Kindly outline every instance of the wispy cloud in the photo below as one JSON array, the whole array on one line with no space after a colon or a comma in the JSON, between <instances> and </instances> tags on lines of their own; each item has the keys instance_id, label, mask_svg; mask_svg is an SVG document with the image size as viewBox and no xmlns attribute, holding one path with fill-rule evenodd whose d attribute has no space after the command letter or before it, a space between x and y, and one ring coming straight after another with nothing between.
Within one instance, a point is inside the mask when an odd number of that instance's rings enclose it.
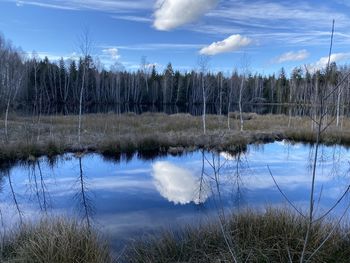
<instances>
[{"instance_id":1,"label":"wispy cloud","mask_svg":"<svg viewBox=\"0 0 350 263\"><path fill-rule=\"evenodd\" d=\"M279 42L285 45L290 45L297 44L306 46L317 45L323 45L329 43L331 27L333 17L336 21L336 32L335 36L338 44L349 44L350 40L348 27L350 20L348 13L344 13L328 4L328 8L324 3L317 8L310 4L304 1L297 1L297 3L292 3L284 1L264 0L254 0L250 1L244 0L238 0L236 1L221 1L217 9L212 10L206 14L205 22L191 27L190 29L198 32L216 35L241 34L251 37L262 44Z\"/></svg>"},{"instance_id":2,"label":"wispy cloud","mask_svg":"<svg viewBox=\"0 0 350 263\"><path fill-rule=\"evenodd\" d=\"M76 10L79 9L73 6L60 5L58 2L57 4L53 2L54 3L47 3L39 1L19 1L17 0L16 3L17 6L20 7L24 6L25 5L30 5L47 8L61 9L66 10Z\"/></svg>"},{"instance_id":3,"label":"wispy cloud","mask_svg":"<svg viewBox=\"0 0 350 263\"><path fill-rule=\"evenodd\" d=\"M196 44L176 43L146 43L146 44L126 45L121 45L111 46L105 45L107 46L102 46L103 49L112 48L116 48L122 50L143 51L164 50L170 50L168 49L175 50L195 50L201 48L205 46L204 44Z\"/></svg>"},{"instance_id":4,"label":"wispy cloud","mask_svg":"<svg viewBox=\"0 0 350 263\"><path fill-rule=\"evenodd\" d=\"M350 2L347 0L336 0L336 2L345 6L350 7Z\"/></svg>"},{"instance_id":5,"label":"wispy cloud","mask_svg":"<svg viewBox=\"0 0 350 263\"><path fill-rule=\"evenodd\" d=\"M238 50L243 47L245 47L251 44L252 40L249 38L239 35L231 35L231 36L221 41L215 42L208 46L203 48L200 50L200 54L207 55L214 55L222 53L232 52Z\"/></svg>"},{"instance_id":6,"label":"wispy cloud","mask_svg":"<svg viewBox=\"0 0 350 263\"><path fill-rule=\"evenodd\" d=\"M153 5L153 0L135 0L131 1L127 0L98 0L100 1L92 0L38 0L34 1L10 0L5 0L13 2L20 6L27 5L31 5L49 8L61 9L80 10L88 9L104 11L112 12L116 12L116 13L125 11L136 10L142 10L146 9L151 10Z\"/></svg>"},{"instance_id":7,"label":"wispy cloud","mask_svg":"<svg viewBox=\"0 0 350 263\"><path fill-rule=\"evenodd\" d=\"M111 60L110 58L106 57L101 57L101 62L102 60L104 67L109 67L113 70L124 70L126 69L132 71L136 71L142 68L145 70L150 70L154 67L159 71L160 71L164 70L165 66L161 64L156 62L147 62L146 64L142 65L142 63L137 61L124 61L120 59L118 60Z\"/></svg>"},{"instance_id":8,"label":"wispy cloud","mask_svg":"<svg viewBox=\"0 0 350 263\"><path fill-rule=\"evenodd\" d=\"M104 49L103 48L102 53L106 55L112 60L117 60L121 57L120 56L119 52L117 48L106 48L108 49Z\"/></svg>"},{"instance_id":9,"label":"wispy cloud","mask_svg":"<svg viewBox=\"0 0 350 263\"><path fill-rule=\"evenodd\" d=\"M148 17L139 16L125 15L113 15L112 18L134 22L151 23L152 21L152 19Z\"/></svg>"},{"instance_id":10,"label":"wispy cloud","mask_svg":"<svg viewBox=\"0 0 350 263\"><path fill-rule=\"evenodd\" d=\"M43 59L47 57L50 61L55 62L56 62L63 58L65 60L77 60L79 59L79 55L78 54L74 52L69 54L65 54L61 55L53 53L47 52L24 52L24 55L27 57L31 58L35 57L41 59Z\"/></svg>"},{"instance_id":11,"label":"wispy cloud","mask_svg":"<svg viewBox=\"0 0 350 263\"><path fill-rule=\"evenodd\" d=\"M338 28L346 26L349 21L349 17L342 13L332 10L321 5L317 8L305 2L291 3L261 0L257 1L242 1L229 1L223 2L217 9L212 11L207 14L207 17L224 19L231 22L243 22L248 23L253 22L253 26L279 28L284 25L290 29L293 28L301 30L306 27L327 27L331 28L331 19L336 19ZM304 27L298 27L301 23ZM276 23L277 20L283 23ZM289 22L287 24L282 22Z\"/></svg>"},{"instance_id":12,"label":"wispy cloud","mask_svg":"<svg viewBox=\"0 0 350 263\"><path fill-rule=\"evenodd\" d=\"M297 0L293 2L272 0L237 0L233 1L203 0L190 1L186 0L102 0L98 1L94 0L2 0L16 3L20 6L27 5L33 5L42 7L75 10L93 10L114 13L113 18L123 20L153 24L157 30L170 30L182 26L181 28L190 31L218 36L241 34L249 37L262 44L279 42L285 45L292 45L296 44L307 46L328 44L331 27L332 19L336 19L336 32L335 37L338 45L350 45L350 36L349 31L350 17L346 9L347 1L337 0L339 4L344 4L344 11L331 4L320 3L318 8L306 1Z\"/></svg>"},{"instance_id":13,"label":"wispy cloud","mask_svg":"<svg viewBox=\"0 0 350 263\"><path fill-rule=\"evenodd\" d=\"M156 4L156 9L154 15L155 19L154 23L154 27L159 30L167 31L189 23L193 22L210 10L215 7L219 0L198 0L194 1L182 0L158 0Z\"/></svg>"},{"instance_id":14,"label":"wispy cloud","mask_svg":"<svg viewBox=\"0 0 350 263\"><path fill-rule=\"evenodd\" d=\"M300 61L304 60L309 57L310 54L309 53L307 50L303 49L303 50L287 52L274 59L275 64L276 63L280 63L296 61Z\"/></svg>"}]
</instances>

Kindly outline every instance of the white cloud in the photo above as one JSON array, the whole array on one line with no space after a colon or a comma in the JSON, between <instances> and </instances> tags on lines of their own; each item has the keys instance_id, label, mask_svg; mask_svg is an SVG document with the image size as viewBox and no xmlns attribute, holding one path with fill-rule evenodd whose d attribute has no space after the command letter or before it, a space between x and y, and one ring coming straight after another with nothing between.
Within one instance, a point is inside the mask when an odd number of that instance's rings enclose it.
<instances>
[{"instance_id":1,"label":"white cloud","mask_svg":"<svg viewBox=\"0 0 350 263\"><path fill-rule=\"evenodd\" d=\"M307 66L308 70L312 72L314 71L321 70L326 68L328 64L329 57L327 56L328 57L323 57L318 60L318 61ZM335 53L331 55L330 59L330 63L343 61L346 60L350 60L350 52L346 53Z\"/></svg>"},{"instance_id":2,"label":"white cloud","mask_svg":"<svg viewBox=\"0 0 350 263\"><path fill-rule=\"evenodd\" d=\"M156 9L154 13L155 20L154 23L154 27L159 30L163 30L165 31L173 29L185 24L193 22L217 5L218 0L197 0L193 1L185 0L158 0L156 4Z\"/></svg>"},{"instance_id":3,"label":"white cloud","mask_svg":"<svg viewBox=\"0 0 350 263\"><path fill-rule=\"evenodd\" d=\"M215 42L208 46L203 48L200 50L200 54L205 55L215 55L221 53L225 53L234 51L238 50L243 47L250 45L252 41L250 38L241 36L242 35L236 34L238 35L232 35L222 41Z\"/></svg>"},{"instance_id":4,"label":"white cloud","mask_svg":"<svg viewBox=\"0 0 350 263\"><path fill-rule=\"evenodd\" d=\"M303 49L304 50L286 52L275 59L276 63L281 63L293 61L300 61L304 60L309 57L310 54L309 53L307 50Z\"/></svg>"},{"instance_id":5,"label":"white cloud","mask_svg":"<svg viewBox=\"0 0 350 263\"><path fill-rule=\"evenodd\" d=\"M200 181L196 177L191 170L185 169L177 166L168 162L163 161L159 161L152 165L153 171L152 175L154 179L156 188L162 196L171 202L173 202L176 204L187 204L193 202L196 204L203 203L208 198L210 193L208 188L204 187L201 195L199 195Z\"/></svg>"},{"instance_id":6,"label":"white cloud","mask_svg":"<svg viewBox=\"0 0 350 263\"><path fill-rule=\"evenodd\" d=\"M121 57L120 56L119 52L117 48L109 48L107 49L103 49L102 52L106 55L107 55L113 60L117 60Z\"/></svg>"},{"instance_id":7,"label":"white cloud","mask_svg":"<svg viewBox=\"0 0 350 263\"><path fill-rule=\"evenodd\" d=\"M227 152L221 152L220 155L222 157L226 160L231 161L237 160L235 159L237 158L233 155Z\"/></svg>"}]
</instances>

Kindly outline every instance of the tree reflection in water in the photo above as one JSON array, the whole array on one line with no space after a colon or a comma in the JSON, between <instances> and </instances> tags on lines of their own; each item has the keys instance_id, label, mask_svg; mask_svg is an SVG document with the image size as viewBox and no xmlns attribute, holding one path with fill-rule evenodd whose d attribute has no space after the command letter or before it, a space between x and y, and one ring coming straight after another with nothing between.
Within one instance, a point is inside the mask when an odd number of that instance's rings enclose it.
<instances>
[{"instance_id":1,"label":"tree reflection in water","mask_svg":"<svg viewBox=\"0 0 350 263\"><path fill-rule=\"evenodd\" d=\"M82 160L84 153L76 153L75 156L78 160L79 164L79 174L77 182L79 191L75 196L79 203L79 210L82 212L83 216L83 220L85 220L88 227L90 228L91 226L91 219L93 212L93 204L89 194L87 179L85 175L84 176Z\"/></svg>"}]
</instances>

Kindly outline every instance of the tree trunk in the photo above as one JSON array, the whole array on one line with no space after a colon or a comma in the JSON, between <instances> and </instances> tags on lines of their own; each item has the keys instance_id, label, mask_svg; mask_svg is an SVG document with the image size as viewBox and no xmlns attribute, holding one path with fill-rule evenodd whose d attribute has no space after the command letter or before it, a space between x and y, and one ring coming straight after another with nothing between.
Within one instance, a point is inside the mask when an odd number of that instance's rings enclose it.
<instances>
[{"instance_id":1,"label":"tree trunk","mask_svg":"<svg viewBox=\"0 0 350 263\"><path fill-rule=\"evenodd\" d=\"M242 111L242 95L244 86L244 82L245 78L243 76L240 87L239 100L239 105L240 121L240 131L242 132L244 129L243 112Z\"/></svg>"},{"instance_id":2,"label":"tree trunk","mask_svg":"<svg viewBox=\"0 0 350 263\"><path fill-rule=\"evenodd\" d=\"M81 127L82 113L83 95L85 83L86 66L85 63L87 62L84 62L83 74L82 79L82 84L80 92L79 105L79 109L78 126L78 142L80 145L81 141Z\"/></svg>"},{"instance_id":3,"label":"tree trunk","mask_svg":"<svg viewBox=\"0 0 350 263\"><path fill-rule=\"evenodd\" d=\"M342 87L340 87L340 89L338 93L337 100L337 105L336 120L336 126L339 127L339 121L340 109L341 95L342 91Z\"/></svg>"},{"instance_id":4,"label":"tree trunk","mask_svg":"<svg viewBox=\"0 0 350 263\"><path fill-rule=\"evenodd\" d=\"M231 79L230 84L230 91L228 99L227 117L227 121L228 129L229 130L231 129L230 124L230 117L231 101L233 89L233 79Z\"/></svg>"},{"instance_id":5,"label":"tree trunk","mask_svg":"<svg viewBox=\"0 0 350 263\"><path fill-rule=\"evenodd\" d=\"M7 143L8 140L8 118L10 103L10 97L9 97L7 102L5 116L5 139Z\"/></svg>"},{"instance_id":6,"label":"tree trunk","mask_svg":"<svg viewBox=\"0 0 350 263\"><path fill-rule=\"evenodd\" d=\"M203 126L203 130L205 136L206 134L206 93L204 80L204 76L202 74L202 87L203 103L203 111L202 116Z\"/></svg>"}]
</instances>

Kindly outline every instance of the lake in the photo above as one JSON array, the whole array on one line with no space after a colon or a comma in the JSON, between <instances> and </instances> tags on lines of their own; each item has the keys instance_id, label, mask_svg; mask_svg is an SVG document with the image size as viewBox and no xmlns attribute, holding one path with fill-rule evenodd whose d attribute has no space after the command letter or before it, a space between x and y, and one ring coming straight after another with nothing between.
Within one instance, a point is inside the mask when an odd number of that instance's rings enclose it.
<instances>
[{"instance_id":1,"label":"lake","mask_svg":"<svg viewBox=\"0 0 350 263\"><path fill-rule=\"evenodd\" d=\"M114 249L119 250L130 240L135 239L150 233L155 233L165 228L176 228L186 224L197 224L217 217L219 211L236 212L242 209L263 209L269 206L288 206L286 200L279 191L270 174L269 169L282 191L300 210L307 209L311 179L311 172L314 147L310 145L293 144L284 141L258 145L249 145L247 151L236 156L224 152L218 153L205 152L200 150L176 156L169 155L146 160L136 155L130 158L123 158L117 161L105 158L98 154L87 154L83 155L67 154L60 156L54 160L49 160L45 157L24 163L20 163L1 171L0 184L0 202L2 227L6 229L22 220L36 220L46 215L51 216L55 215L73 217L90 223L109 238ZM317 169L316 202L317 214L328 210L345 191L350 183L349 169L350 151L342 146L322 146L320 150L319 163ZM331 215L336 216L341 213L349 200L347 195Z\"/></svg>"}]
</instances>

